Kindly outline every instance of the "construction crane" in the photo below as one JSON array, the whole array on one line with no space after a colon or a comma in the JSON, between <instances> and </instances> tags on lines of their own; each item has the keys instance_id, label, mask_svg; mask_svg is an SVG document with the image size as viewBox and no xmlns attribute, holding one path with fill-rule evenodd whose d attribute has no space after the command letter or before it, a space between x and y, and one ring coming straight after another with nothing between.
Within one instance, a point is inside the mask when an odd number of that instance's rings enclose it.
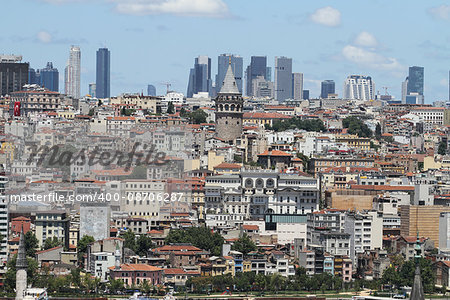
<instances>
[{"instance_id":1,"label":"construction crane","mask_svg":"<svg viewBox=\"0 0 450 300\"><path fill-rule=\"evenodd\" d=\"M160 84L162 85L166 85L166 88L167 92L165 93L169 93L170 91L171 83L169 82L164 82Z\"/></svg>"},{"instance_id":2,"label":"construction crane","mask_svg":"<svg viewBox=\"0 0 450 300\"><path fill-rule=\"evenodd\" d=\"M381 88L384 89L385 93L384 95L389 95L388 90L388 89L392 87L384 86Z\"/></svg>"}]
</instances>

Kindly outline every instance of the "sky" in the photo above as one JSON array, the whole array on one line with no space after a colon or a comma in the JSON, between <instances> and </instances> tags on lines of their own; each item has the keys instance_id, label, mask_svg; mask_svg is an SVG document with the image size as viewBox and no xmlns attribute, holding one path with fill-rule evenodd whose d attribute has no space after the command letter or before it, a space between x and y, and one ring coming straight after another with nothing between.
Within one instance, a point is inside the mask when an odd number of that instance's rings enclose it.
<instances>
[{"instance_id":1,"label":"sky","mask_svg":"<svg viewBox=\"0 0 450 300\"><path fill-rule=\"evenodd\" d=\"M401 99L401 84L407 75L409 66L423 66L425 70L425 103L449 99L450 39L450 6L443 1L395 0L338 0L334 1L280 0L276 1L262 0L17 0L11 1L3 0L1 4L2 16L0 20L0 53L21 55L34 69L43 68L49 60L60 72L60 91L64 92L63 78L71 44L80 46L82 54L81 92L86 95L89 83L95 82L96 50L106 46L111 52L111 94L145 92L148 84L154 84L158 94L164 94L169 81L172 90L186 93L189 71L197 55L207 55L212 58L213 81L217 70L217 56L223 53L232 53L244 57L244 68L249 64L251 55L267 55L269 65L273 68L275 56L293 57L293 72L302 72L304 76L304 89L309 89L312 97L320 96L320 81L327 79L335 80L337 92L342 95L343 82L349 74L371 75L380 94L386 91L397 98Z\"/></svg>"}]
</instances>

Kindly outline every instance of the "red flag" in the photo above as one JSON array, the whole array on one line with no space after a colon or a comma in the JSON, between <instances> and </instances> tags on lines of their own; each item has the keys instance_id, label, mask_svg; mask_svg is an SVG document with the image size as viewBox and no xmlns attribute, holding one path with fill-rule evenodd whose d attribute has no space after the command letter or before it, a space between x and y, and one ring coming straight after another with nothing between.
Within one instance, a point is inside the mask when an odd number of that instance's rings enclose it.
<instances>
[{"instance_id":1,"label":"red flag","mask_svg":"<svg viewBox=\"0 0 450 300\"><path fill-rule=\"evenodd\" d=\"M14 103L14 116L20 116L20 114L21 102L18 102L18 101Z\"/></svg>"}]
</instances>

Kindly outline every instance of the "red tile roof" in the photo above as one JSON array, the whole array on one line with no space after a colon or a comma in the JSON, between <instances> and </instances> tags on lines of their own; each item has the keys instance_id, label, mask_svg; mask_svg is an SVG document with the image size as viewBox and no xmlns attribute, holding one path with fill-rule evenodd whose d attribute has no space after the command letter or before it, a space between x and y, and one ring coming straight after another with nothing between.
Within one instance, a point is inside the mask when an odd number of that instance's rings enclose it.
<instances>
[{"instance_id":1,"label":"red tile roof","mask_svg":"<svg viewBox=\"0 0 450 300\"><path fill-rule=\"evenodd\" d=\"M121 264L120 272L121 271L148 271L152 272L153 271L161 271L164 269L157 267L144 264ZM115 267L113 266L108 269L113 270L114 270Z\"/></svg>"}]
</instances>

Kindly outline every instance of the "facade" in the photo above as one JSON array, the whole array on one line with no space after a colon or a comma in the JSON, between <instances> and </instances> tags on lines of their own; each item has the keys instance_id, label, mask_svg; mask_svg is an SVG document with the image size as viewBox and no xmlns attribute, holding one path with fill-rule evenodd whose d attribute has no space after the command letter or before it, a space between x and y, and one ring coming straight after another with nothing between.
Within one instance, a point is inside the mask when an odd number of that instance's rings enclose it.
<instances>
[{"instance_id":1,"label":"facade","mask_svg":"<svg viewBox=\"0 0 450 300\"><path fill-rule=\"evenodd\" d=\"M29 87L25 86L27 89L11 93L11 99L9 107L10 113L12 114L14 110L14 104L19 101L20 105L20 114L23 116L27 116L31 114L47 112L56 112L60 108L62 97L60 93L47 90L38 86L31 86Z\"/></svg>"},{"instance_id":2,"label":"facade","mask_svg":"<svg viewBox=\"0 0 450 300\"><path fill-rule=\"evenodd\" d=\"M58 69L53 67L53 63L52 62L48 62L45 68L39 70L39 82L38 84L42 87L54 92L59 92L59 74Z\"/></svg>"},{"instance_id":3,"label":"facade","mask_svg":"<svg viewBox=\"0 0 450 300\"><path fill-rule=\"evenodd\" d=\"M0 236L3 237L3 238L0 244L0 258L2 263L7 261L8 256L7 246L8 240L8 219L9 217L8 202L5 196L4 195L0 195Z\"/></svg>"},{"instance_id":4,"label":"facade","mask_svg":"<svg viewBox=\"0 0 450 300\"><path fill-rule=\"evenodd\" d=\"M262 77L262 79L267 80L266 76L267 74L267 57L265 56L252 56L250 65L247 67L246 74L246 95L249 96L257 96L254 92L254 81L252 81L258 78L258 77Z\"/></svg>"},{"instance_id":5,"label":"facade","mask_svg":"<svg viewBox=\"0 0 450 300\"><path fill-rule=\"evenodd\" d=\"M198 56L195 60L194 67L190 69L189 79L188 83L187 96L188 98L192 98L194 94L202 92L207 92L211 95L212 88L211 73L211 59L207 56Z\"/></svg>"},{"instance_id":6,"label":"facade","mask_svg":"<svg viewBox=\"0 0 450 300\"><path fill-rule=\"evenodd\" d=\"M439 221L439 245L438 245L440 249L450 249L450 212L444 212L440 214Z\"/></svg>"},{"instance_id":7,"label":"facade","mask_svg":"<svg viewBox=\"0 0 450 300\"><path fill-rule=\"evenodd\" d=\"M215 118L216 122L216 133L219 138L227 142L232 141L240 137L242 133L243 115L243 103L242 94L239 92L232 69L232 65L230 63L223 82L222 87L215 100L216 108L216 114Z\"/></svg>"},{"instance_id":8,"label":"facade","mask_svg":"<svg viewBox=\"0 0 450 300\"><path fill-rule=\"evenodd\" d=\"M109 237L110 227L110 211L109 204L100 202L96 203L90 203L86 202L80 204L80 237L87 235L94 237L95 240L101 240L105 239Z\"/></svg>"},{"instance_id":9,"label":"facade","mask_svg":"<svg viewBox=\"0 0 450 300\"><path fill-rule=\"evenodd\" d=\"M413 67L409 67L409 73L407 87L407 95L412 95L410 94L416 93L423 96L424 94L424 67L412 66Z\"/></svg>"},{"instance_id":10,"label":"facade","mask_svg":"<svg viewBox=\"0 0 450 300\"><path fill-rule=\"evenodd\" d=\"M0 55L0 96L10 95L13 91L14 92L22 90L23 86L28 83L29 67L29 63L21 63L22 56L12 56Z\"/></svg>"},{"instance_id":11,"label":"facade","mask_svg":"<svg viewBox=\"0 0 450 300\"><path fill-rule=\"evenodd\" d=\"M239 56L231 54L221 54L218 58L218 72L215 79L215 83L216 91L221 91L222 87L230 62L231 63L231 67L236 83L239 93L243 94L242 86L243 78L243 58Z\"/></svg>"},{"instance_id":12,"label":"facade","mask_svg":"<svg viewBox=\"0 0 450 300\"><path fill-rule=\"evenodd\" d=\"M138 286L146 281L152 286L158 285L162 283L163 275L163 269L156 267L144 264L121 264L119 268L110 267L110 277L116 280L120 279L124 282L125 286L129 287L134 286Z\"/></svg>"},{"instance_id":13,"label":"facade","mask_svg":"<svg viewBox=\"0 0 450 300\"><path fill-rule=\"evenodd\" d=\"M51 210L49 211L40 211L36 212L35 227L35 234L37 239L39 243L39 247L41 247L47 238L51 238L56 237L61 241L66 248L69 248L69 227L70 221L67 217L64 211Z\"/></svg>"},{"instance_id":14,"label":"facade","mask_svg":"<svg viewBox=\"0 0 450 300\"><path fill-rule=\"evenodd\" d=\"M275 99L279 101L283 101L292 97L292 58L282 57L275 57L275 80L274 84L275 88Z\"/></svg>"},{"instance_id":15,"label":"facade","mask_svg":"<svg viewBox=\"0 0 450 300\"><path fill-rule=\"evenodd\" d=\"M303 73L292 73L292 94L291 98L295 100L301 100L303 95Z\"/></svg>"},{"instance_id":16,"label":"facade","mask_svg":"<svg viewBox=\"0 0 450 300\"><path fill-rule=\"evenodd\" d=\"M72 97L76 99L80 98L81 92L80 87L81 89L81 54L80 47L72 45L70 51L69 57L65 71L65 94Z\"/></svg>"},{"instance_id":17,"label":"facade","mask_svg":"<svg viewBox=\"0 0 450 300\"><path fill-rule=\"evenodd\" d=\"M96 70L96 93L95 97L100 98L110 98L110 51L106 48L101 48L97 51Z\"/></svg>"},{"instance_id":18,"label":"facade","mask_svg":"<svg viewBox=\"0 0 450 300\"><path fill-rule=\"evenodd\" d=\"M329 94L335 94L335 84L334 80L325 80L321 82L321 98L324 99L328 98Z\"/></svg>"},{"instance_id":19,"label":"facade","mask_svg":"<svg viewBox=\"0 0 450 300\"><path fill-rule=\"evenodd\" d=\"M345 81L343 90L344 92L343 98L346 99L367 100L371 100L375 99L375 84L370 76L354 75L349 75Z\"/></svg>"}]
</instances>

